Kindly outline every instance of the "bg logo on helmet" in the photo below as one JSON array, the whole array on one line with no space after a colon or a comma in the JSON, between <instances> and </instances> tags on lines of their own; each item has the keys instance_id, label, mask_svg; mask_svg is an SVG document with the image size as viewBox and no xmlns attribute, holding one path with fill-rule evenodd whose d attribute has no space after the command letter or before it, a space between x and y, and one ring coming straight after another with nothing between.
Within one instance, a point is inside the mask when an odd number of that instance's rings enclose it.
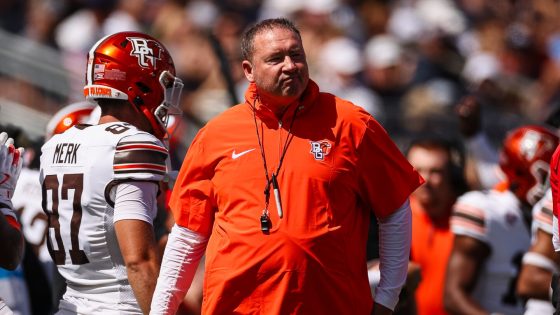
<instances>
[{"instance_id":1,"label":"bg logo on helmet","mask_svg":"<svg viewBox=\"0 0 560 315\"><path fill-rule=\"evenodd\" d=\"M156 60L161 60L160 55L163 48L156 42L152 40L147 40L143 38L133 37L126 37L132 44L133 48L129 55L138 57L138 63L141 67L146 68L152 67L156 70Z\"/></svg>"}]
</instances>

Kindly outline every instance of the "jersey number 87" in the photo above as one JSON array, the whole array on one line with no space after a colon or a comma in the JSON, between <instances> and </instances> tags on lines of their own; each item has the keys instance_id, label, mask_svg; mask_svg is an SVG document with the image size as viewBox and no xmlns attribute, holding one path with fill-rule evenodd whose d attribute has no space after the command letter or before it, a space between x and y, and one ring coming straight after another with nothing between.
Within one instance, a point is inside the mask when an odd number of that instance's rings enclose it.
<instances>
[{"instance_id":1,"label":"jersey number 87","mask_svg":"<svg viewBox=\"0 0 560 315\"><path fill-rule=\"evenodd\" d=\"M68 200L69 196L69 190L74 190L74 196L72 201L73 211L70 224L70 248L69 252L72 265L80 265L88 263L89 261L84 251L79 248L79 232L82 216L81 198L83 190L83 174L64 174L62 178L62 187L56 175L46 175L42 185L42 207L48 218L49 234L47 237L47 246L50 254L56 265L65 265L66 255L64 242L62 238L60 222L59 221L59 202L62 200ZM49 189L51 192L52 209L47 210L47 198ZM54 238L57 244L57 249L55 250L52 243L52 230L54 230Z\"/></svg>"}]
</instances>

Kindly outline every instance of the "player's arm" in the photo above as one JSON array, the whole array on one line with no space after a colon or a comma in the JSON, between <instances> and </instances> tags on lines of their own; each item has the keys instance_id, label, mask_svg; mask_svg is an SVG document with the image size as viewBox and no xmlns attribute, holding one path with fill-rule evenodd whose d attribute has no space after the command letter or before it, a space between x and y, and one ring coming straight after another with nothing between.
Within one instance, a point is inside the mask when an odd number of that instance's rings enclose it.
<instances>
[{"instance_id":1,"label":"player's arm","mask_svg":"<svg viewBox=\"0 0 560 315\"><path fill-rule=\"evenodd\" d=\"M21 260L24 247L23 236L20 230L20 226L13 211L11 201L17 180L22 167L22 160L20 157L23 153L23 148L15 149L13 145L13 139L9 138L6 132L0 133L0 240L1 238L0 247L0 267L10 270L15 269Z\"/></svg>"},{"instance_id":2,"label":"player's arm","mask_svg":"<svg viewBox=\"0 0 560 315\"><path fill-rule=\"evenodd\" d=\"M444 293L444 304L446 311L452 314L459 315L463 314L468 315L487 315L488 313L479 306L470 296L470 295L476 284L478 277L478 272L490 253L490 248L483 242L472 237L461 235L456 235L453 248L448 263Z\"/></svg>"},{"instance_id":3,"label":"player's arm","mask_svg":"<svg viewBox=\"0 0 560 315\"><path fill-rule=\"evenodd\" d=\"M149 314L151 300L159 272L159 256L152 223L156 213L156 198L158 187L156 183L150 182L131 182L119 184L116 189L115 206L115 231L126 268L129 281L140 307L145 314Z\"/></svg>"},{"instance_id":4,"label":"player's arm","mask_svg":"<svg viewBox=\"0 0 560 315\"><path fill-rule=\"evenodd\" d=\"M0 256L0 267L9 270L14 270L18 265L22 258L24 245L22 233L19 228L19 224L11 217L0 214L0 233L2 241L0 243L0 251L3 253ZM5 210L12 211L7 209L3 208L1 210L3 213ZM0 207L2 207L1 201L0 203ZM9 221L13 219L12 223Z\"/></svg>"},{"instance_id":5,"label":"player's arm","mask_svg":"<svg viewBox=\"0 0 560 315\"><path fill-rule=\"evenodd\" d=\"M521 270L517 284L517 294L523 298L532 298L544 300L549 300L550 296L550 288L552 276L558 269L554 260L556 255L551 241L552 235L538 228L535 241L523 258Z\"/></svg>"}]
</instances>

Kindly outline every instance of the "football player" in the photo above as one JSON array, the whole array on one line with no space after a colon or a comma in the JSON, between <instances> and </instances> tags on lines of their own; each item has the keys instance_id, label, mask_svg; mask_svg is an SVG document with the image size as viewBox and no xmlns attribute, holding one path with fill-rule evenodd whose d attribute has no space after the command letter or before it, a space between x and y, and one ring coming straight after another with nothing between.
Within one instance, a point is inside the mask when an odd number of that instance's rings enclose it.
<instances>
[{"instance_id":1,"label":"football player","mask_svg":"<svg viewBox=\"0 0 560 315\"><path fill-rule=\"evenodd\" d=\"M50 256L45 242L48 222L45 214L42 209L42 198L41 187L39 183L39 170L27 167L24 165L21 171L19 180L12 199L13 206L20 211L20 218L24 235L27 242L31 244L33 249L44 266L47 275L51 273L52 260ZM64 107L54 114L47 124L45 132L46 141L56 134L60 134L74 125L98 120L99 116L92 115L97 105L86 101L73 103Z\"/></svg>"},{"instance_id":2,"label":"football player","mask_svg":"<svg viewBox=\"0 0 560 315\"><path fill-rule=\"evenodd\" d=\"M23 148L16 149L13 144L13 139L8 137L7 132L0 132L0 209L1 213L0 218L0 251L3 253L0 256L0 268L14 270L19 264L22 258L24 247L23 236L20 230L21 227L18 221L11 201L23 163L22 154L23 156ZM4 301L0 298L0 313L12 313Z\"/></svg>"},{"instance_id":3,"label":"football player","mask_svg":"<svg viewBox=\"0 0 560 315\"><path fill-rule=\"evenodd\" d=\"M553 219L552 192L548 189L544 198L537 202L533 208L532 219L532 231L531 246L528 251L523 257L521 271L517 284L517 293L522 299L527 299L526 308L524 315L530 315L553 314L554 308L551 302L551 283L553 274L558 272L558 256L555 252L553 247L552 240L553 228L552 223Z\"/></svg>"},{"instance_id":4,"label":"football player","mask_svg":"<svg viewBox=\"0 0 560 315\"><path fill-rule=\"evenodd\" d=\"M451 223L455 239L447 270L444 302L447 310L450 314L486 314L491 313L514 314L523 314L524 306L515 293L518 272L524 254L530 246L530 233L531 207L544 196L550 159L558 143L558 137L552 132L540 126L522 126L508 133L500 153L500 167L508 181L488 191L475 191L469 192L460 197L454 207Z\"/></svg>"},{"instance_id":5,"label":"football player","mask_svg":"<svg viewBox=\"0 0 560 315\"><path fill-rule=\"evenodd\" d=\"M53 136L42 148L40 178L42 186L43 208L48 217L49 227L47 245L52 258L67 283L67 290L60 302L58 314L139 314L148 312L159 269L159 260L152 224L157 211L156 198L160 181L164 179L167 169L168 150L164 144L170 114L180 114L179 101L183 84L175 75L175 67L169 51L157 40L145 34L136 32L122 32L103 37L89 51L84 94L87 100L97 103L102 110L98 125L76 125L61 134Z\"/></svg>"},{"instance_id":6,"label":"football player","mask_svg":"<svg viewBox=\"0 0 560 315\"><path fill-rule=\"evenodd\" d=\"M34 151L31 147L26 153L17 185L12 198L12 204L18 215L21 225L21 229L26 242L26 254L21 267L12 272L6 272L4 276L0 278L0 294L13 311L27 314L31 305L31 311L38 310L48 312L54 305L56 306L65 289L65 282L58 273L46 246L46 235L48 226L47 217L42 208L42 195L38 168L33 168ZM46 125L45 136L47 140L55 134L61 133L76 124L83 123L96 123L100 116L95 114L98 107L91 102L81 101L64 107L54 114ZM35 268L39 265L43 268Z\"/></svg>"}]
</instances>

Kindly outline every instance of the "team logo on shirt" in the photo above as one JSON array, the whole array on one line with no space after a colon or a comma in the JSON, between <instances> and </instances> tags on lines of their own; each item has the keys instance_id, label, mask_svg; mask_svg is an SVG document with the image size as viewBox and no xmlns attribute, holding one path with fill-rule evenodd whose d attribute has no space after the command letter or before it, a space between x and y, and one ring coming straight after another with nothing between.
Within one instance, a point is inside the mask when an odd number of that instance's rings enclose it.
<instances>
[{"instance_id":1,"label":"team logo on shirt","mask_svg":"<svg viewBox=\"0 0 560 315\"><path fill-rule=\"evenodd\" d=\"M143 38L131 37L126 37L132 44L133 48L130 53L131 56L136 56L138 59L138 63L141 67L146 68L152 67L156 70L156 61L161 59L160 56L161 52L163 49L158 43L152 40L147 40Z\"/></svg>"},{"instance_id":2,"label":"team logo on shirt","mask_svg":"<svg viewBox=\"0 0 560 315\"><path fill-rule=\"evenodd\" d=\"M329 154L330 153L331 145L327 140L323 140L321 141L310 141L311 146L311 150L310 152L314 157L316 160L320 160L320 161L324 160L325 156Z\"/></svg>"}]
</instances>

